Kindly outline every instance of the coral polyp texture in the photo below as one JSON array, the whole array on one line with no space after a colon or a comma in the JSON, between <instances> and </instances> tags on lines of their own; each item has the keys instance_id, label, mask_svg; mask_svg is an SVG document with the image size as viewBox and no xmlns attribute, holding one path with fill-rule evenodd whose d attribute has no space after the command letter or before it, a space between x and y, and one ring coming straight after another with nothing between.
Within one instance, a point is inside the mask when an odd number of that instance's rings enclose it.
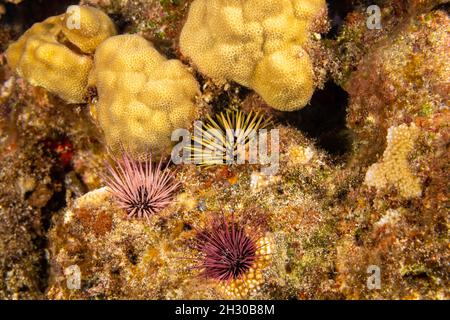
<instances>
[{"instance_id":1,"label":"coral polyp texture","mask_svg":"<svg viewBox=\"0 0 450 320\"><path fill-rule=\"evenodd\" d=\"M34 24L19 40L11 45L6 52L6 56L9 66L33 85L43 87L69 103L81 103L86 101L88 76L93 64L90 54L94 52L96 47L105 39L116 34L115 26L106 14L95 8L84 6L70 6L66 13L58 16L51 17L42 22Z\"/></svg>"},{"instance_id":2,"label":"coral polyp texture","mask_svg":"<svg viewBox=\"0 0 450 320\"><path fill-rule=\"evenodd\" d=\"M256 240L257 249L255 253L255 262L243 273L241 277L234 278L228 281L223 281L219 284L219 288L226 298L233 299L245 299L260 293L265 280L263 272L270 262L271 256L272 245L268 237L262 237Z\"/></svg>"},{"instance_id":3,"label":"coral polyp texture","mask_svg":"<svg viewBox=\"0 0 450 320\"><path fill-rule=\"evenodd\" d=\"M179 60L168 60L163 56L146 40L142 37L137 35L122 35L108 38L97 49L94 61L94 67L90 75L90 85L95 86L98 92L98 102L93 106L97 120L105 135L106 142L113 152L119 152L123 147L136 159L144 160L149 150L156 157L170 154L172 145L171 136L175 129L189 128L197 114L195 99L199 92L198 83L189 71L183 66Z\"/></svg>"},{"instance_id":4,"label":"coral polyp texture","mask_svg":"<svg viewBox=\"0 0 450 320\"><path fill-rule=\"evenodd\" d=\"M121 158L113 157L114 164L108 166L108 175L105 176L105 182L120 207L126 210L128 217L145 218L149 223L149 218L153 215L159 212L172 202L175 190L179 187L179 183L174 180L174 175L167 167L163 169L161 159L158 165L153 164L151 157L144 162L138 162L131 159L125 151Z\"/></svg>"},{"instance_id":5,"label":"coral polyp texture","mask_svg":"<svg viewBox=\"0 0 450 320\"><path fill-rule=\"evenodd\" d=\"M389 128L387 138L387 146L382 159L379 163L373 164L368 170L365 177L365 181L367 185L376 187L378 189L382 189L391 186L397 188L400 194L407 198L417 197L421 195L421 188L420 179L414 176L410 165L408 162L408 156L414 148L414 144L419 134L419 130L414 123L409 126L405 124L395 127Z\"/></svg>"},{"instance_id":6,"label":"coral polyp texture","mask_svg":"<svg viewBox=\"0 0 450 320\"><path fill-rule=\"evenodd\" d=\"M94 53L98 45L107 38L116 34L116 28L109 16L102 11L92 7L84 6L77 6L76 5L68 7L67 12L63 17L62 21L63 33L69 42L77 46L83 53Z\"/></svg>"},{"instance_id":7,"label":"coral polyp texture","mask_svg":"<svg viewBox=\"0 0 450 320\"><path fill-rule=\"evenodd\" d=\"M191 5L187 20L180 37L180 46L182 53L191 59L201 72L215 79L233 81L253 89L272 107L284 111L290 111L301 109L309 102L314 91L314 82L313 65L307 49L312 26L315 22L324 18L327 8L325 0L274 0L270 1L260 0L233 1L217 0L195 0Z\"/></svg>"}]
</instances>

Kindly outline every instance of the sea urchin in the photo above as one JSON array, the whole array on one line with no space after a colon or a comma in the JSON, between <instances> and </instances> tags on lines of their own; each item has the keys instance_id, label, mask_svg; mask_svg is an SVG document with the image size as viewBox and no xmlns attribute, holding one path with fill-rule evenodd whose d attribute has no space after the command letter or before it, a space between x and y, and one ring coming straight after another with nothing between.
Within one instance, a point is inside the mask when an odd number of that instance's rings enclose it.
<instances>
[{"instance_id":1,"label":"sea urchin","mask_svg":"<svg viewBox=\"0 0 450 320\"><path fill-rule=\"evenodd\" d=\"M126 211L129 217L146 218L148 223L150 216L157 213L170 204L173 198L173 194L179 185L174 179L174 175L168 168L162 169L162 159L157 166L152 163L151 158L143 162L134 161L125 151L120 158L113 156L114 165L107 164L107 170L109 174L104 179L118 205Z\"/></svg>"},{"instance_id":2,"label":"sea urchin","mask_svg":"<svg viewBox=\"0 0 450 320\"><path fill-rule=\"evenodd\" d=\"M196 269L200 270L200 275L206 278L219 281L219 287L229 298L245 298L250 293L255 293L259 291L264 280L262 273L263 268L266 266L271 254L271 245L268 237L260 236L257 228L245 228L235 221L233 216L231 221L224 217L222 218L215 217L210 227L199 231L197 237L196 247L199 252L197 259Z\"/></svg>"},{"instance_id":3,"label":"sea urchin","mask_svg":"<svg viewBox=\"0 0 450 320\"><path fill-rule=\"evenodd\" d=\"M231 280L240 278L251 268L255 261L258 248L258 239L254 236L248 234L233 221L228 223L224 217L222 220L216 219L209 230L204 230L200 232L197 238L197 247L202 254L198 268L201 270L203 277L219 280Z\"/></svg>"},{"instance_id":4,"label":"sea urchin","mask_svg":"<svg viewBox=\"0 0 450 320\"><path fill-rule=\"evenodd\" d=\"M191 162L205 166L220 165L234 162L235 158L243 157L250 152L250 148L251 142L255 140L258 130L265 129L271 124L271 116L264 120L264 116L258 112L251 112L245 115L244 111L228 109L226 111L216 114L214 120L211 116L207 115L207 122L194 124L196 134L192 137L195 143L185 148L191 152Z\"/></svg>"}]
</instances>

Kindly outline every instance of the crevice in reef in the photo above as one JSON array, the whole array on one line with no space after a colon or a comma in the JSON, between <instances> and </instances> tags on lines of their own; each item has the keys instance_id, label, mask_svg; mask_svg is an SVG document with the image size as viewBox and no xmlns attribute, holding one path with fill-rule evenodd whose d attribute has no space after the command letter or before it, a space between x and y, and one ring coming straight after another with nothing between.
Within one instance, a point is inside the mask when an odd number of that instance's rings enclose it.
<instances>
[{"instance_id":1,"label":"crevice in reef","mask_svg":"<svg viewBox=\"0 0 450 320\"><path fill-rule=\"evenodd\" d=\"M328 16L331 22L331 28L329 32L325 36L325 38L332 39L336 38L340 32L343 25L348 14L355 11L355 8L359 8L363 11L371 5L377 4L375 0L341 0L339 1L328 1Z\"/></svg>"},{"instance_id":2,"label":"crevice in reef","mask_svg":"<svg viewBox=\"0 0 450 320\"><path fill-rule=\"evenodd\" d=\"M432 9L435 11L436 10L440 10L445 11L449 16L450 14L450 3L445 3L438 5Z\"/></svg>"},{"instance_id":3,"label":"crevice in reef","mask_svg":"<svg viewBox=\"0 0 450 320\"><path fill-rule=\"evenodd\" d=\"M349 13L354 9L352 5L353 0L343 0L339 1L333 1L329 2L328 7L328 15L331 22L331 28L325 37L328 38L334 38L338 35L348 13Z\"/></svg>"},{"instance_id":4,"label":"crevice in reef","mask_svg":"<svg viewBox=\"0 0 450 320\"><path fill-rule=\"evenodd\" d=\"M52 196L48 202L41 210L41 218L42 228L44 233L39 237L35 241L36 248L39 250L40 257L38 270L39 276L38 275L39 283L39 290L44 294L48 286L49 275L49 271L50 267L47 255L48 246L48 242L47 233L50 228L53 215L57 212L62 209L66 206L66 201L65 197L66 191L64 187L60 190L55 192ZM55 175L56 180L52 182L54 183L64 181L64 173L58 171Z\"/></svg>"},{"instance_id":5,"label":"crevice in reef","mask_svg":"<svg viewBox=\"0 0 450 320\"><path fill-rule=\"evenodd\" d=\"M318 147L323 149L334 158L339 161L344 161L348 152L351 150L352 138L352 133L346 126L346 110L348 102L348 95L342 88L330 81L326 83L324 89L316 91L311 100L309 105L298 111L288 113L284 113L281 117L281 121L288 123L303 132L306 136L315 140Z\"/></svg>"},{"instance_id":6,"label":"crevice in reef","mask_svg":"<svg viewBox=\"0 0 450 320\"><path fill-rule=\"evenodd\" d=\"M65 12L68 6L80 3L76 0L61 0L57 1L45 0L36 0L32 1L24 1L18 4L8 3L4 4L8 14L2 18L2 24L14 25L21 30L20 34L22 33L34 24L34 23L42 21L49 17L61 14Z\"/></svg>"},{"instance_id":7,"label":"crevice in reef","mask_svg":"<svg viewBox=\"0 0 450 320\"><path fill-rule=\"evenodd\" d=\"M39 289L44 295L48 287L50 272L50 267L48 259L48 232L50 229L53 216L66 207L66 188L64 183L66 175L70 170L70 168L65 167L60 163L56 162L52 168L50 173L52 186L59 186L54 190L52 195L46 204L40 210L41 234L34 239L34 244L39 253L39 259L37 268L39 281L38 286ZM50 158L55 156L51 155Z\"/></svg>"}]
</instances>

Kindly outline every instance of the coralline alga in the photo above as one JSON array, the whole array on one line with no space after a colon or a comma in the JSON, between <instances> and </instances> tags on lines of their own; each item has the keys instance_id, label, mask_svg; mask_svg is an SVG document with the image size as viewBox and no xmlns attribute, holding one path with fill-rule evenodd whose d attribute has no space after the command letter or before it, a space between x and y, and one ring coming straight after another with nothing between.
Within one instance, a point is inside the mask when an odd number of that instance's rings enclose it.
<instances>
[{"instance_id":1,"label":"coralline alga","mask_svg":"<svg viewBox=\"0 0 450 320\"><path fill-rule=\"evenodd\" d=\"M195 98L199 93L198 83L189 71L182 64L179 60L168 60L163 56L146 40L142 37L137 35L120 35L107 39L97 49L94 60L94 67L90 75L89 82L91 86L95 86L98 91L98 101L94 106L94 114L104 132L107 145L116 153L125 148L135 159L145 159L150 150L155 157L169 154L172 145L171 134L175 129L188 127L196 116Z\"/></svg>"},{"instance_id":2,"label":"coralline alga","mask_svg":"<svg viewBox=\"0 0 450 320\"><path fill-rule=\"evenodd\" d=\"M383 153L387 128L407 122L415 122L418 117L431 117L448 109L450 88L449 81L450 59L448 59L448 44L450 40L450 16L442 10L434 10L429 13L407 18L403 23L394 18L395 26L387 30L387 21L383 23L382 36L373 37L375 30L366 29L366 18L357 16L358 32L343 33L347 49L339 48L340 52L347 54L357 51L355 41L365 43L367 53L358 63L357 69L350 74L344 88L349 94L349 104L347 108L347 127L354 132L356 141L354 145L357 150L354 162L363 165L374 163L377 155ZM356 23L354 17L349 17L344 30ZM402 3L406 7L410 7L416 1ZM345 69L354 70L352 66L344 63ZM364 32L363 40L360 40L359 32ZM414 8L408 8L408 15L413 12ZM365 36L373 38L370 42ZM358 61L348 57L349 60ZM423 5L426 1L420 1Z\"/></svg>"},{"instance_id":3,"label":"coralline alga","mask_svg":"<svg viewBox=\"0 0 450 320\"><path fill-rule=\"evenodd\" d=\"M325 16L327 8L325 0L252 0L246 1L196 0L191 5L187 20L180 37L180 47L183 54L190 58L201 71L210 77L221 80L230 80L253 89L272 107L284 111L292 111L302 108L309 102L314 90L313 64L307 50L308 42L313 23Z\"/></svg>"},{"instance_id":4,"label":"coralline alga","mask_svg":"<svg viewBox=\"0 0 450 320\"><path fill-rule=\"evenodd\" d=\"M242 278L225 281L206 279L193 269L192 258L197 252L190 246L197 233L191 228L186 228L186 225L200 225L212 214L191 214L189 223L174 211L179 206L174 202L158 214L150 216L151 224L146 224L134 219L127 219L124 211L119 208L105 187L90 192L75 200L60 218L51 232L51 262L53 266L50 286L48 290L48 297L53 299L70 298L92 299L106 297L114 299L126 298L145 299L168 299L176 297L185 299L244 298L256 293L261 294L266 279L263 274L263 268L270 266L269 261L272 257L273 242L269 233L256 237L254 259ZM80 289L70 290L66 285L68 278L62 271L72 266L78 266L82 280Z\"/></svg>"},{"instance_id":5,"label":"coralline alga","mask_svg":"<svg viewBox=\"0 0 450 320\"><path fill-rule=\"evenodd\" d=\"M7 61L10 67L34 86L41 86L60 97L69 103L81 103L86 102L88 76L93 64L91 55L97 46L105 39L116 34L115 26L106 14L95 8L84 6L70 6L67 13L57 16L51 17L42 22L34 24L19 40L11 45L6 52Z\"/></svg>"}]
</instances>

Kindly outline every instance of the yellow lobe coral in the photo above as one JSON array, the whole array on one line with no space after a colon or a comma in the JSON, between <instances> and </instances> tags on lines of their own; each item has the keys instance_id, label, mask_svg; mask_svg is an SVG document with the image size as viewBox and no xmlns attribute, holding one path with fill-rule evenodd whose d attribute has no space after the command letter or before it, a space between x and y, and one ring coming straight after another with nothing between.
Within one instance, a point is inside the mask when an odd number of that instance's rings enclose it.
<instances>
[{"instance_id":1,"label":"yellow lobe coral","mask_svg":"<svg viewBox=\"0 0 450 320\"><path fill-rule=\"evenodd\" d=\"M20 37L18 41L12 44L5 53L9 66L33 85L42 87L57 95L69 103L80 103L85 102L88 76L93 64L92 57L88 54L93 52L98 44L108 37L116 33L114 26L107 16L98 9L87 7L71 6L65 15L51 17L42 22L35 24ZM83 32L87 33L83 39ZM77 26L81 29L76 30Z\"/></svg>"},{"instance_id":2,"label":"yellow lobe coral","mask_svg":"<svg viewBox=\"0 0 450 320\"><path fill-rule=\"evenodd\" d=\"M99 124L104 132L107 145L117 154L123 147L136 159L145 159L150 151L154 157L170 153L172 132L176 129L188 127L196 116L195 97L199 92L198 83L179 60L168 60L157 52L148 41L137 35L121 35L107 39L97 48L94 61L94 67L90 76L90 84L97 87L99 98L94 111Z\"/></svg>"},{"instance_id":3,"label":"yellow lobe coral","mask_svg":"<svg viewBox=\"0 0 450 320\"><path fill-rule=\"evenodd\" d=\"M304 107L310 100L314 90L313 67L311 60L305 49L309 36L309 29L314 20L326 11L326 0L248 0L244 1L234 0L195 0L191 5L187 21L181 33L180 46L182 53L190 58L203 73L215 79L234 81L253 89L272 107L284 111L292 111Z\"/></svg>"},{"instance_id":4,"label":"yellow lobe coral","mask_svg":"<svg viewBox=\"0 0 450 320\"><path fill-rule=\"evenodd\" d=\"M63 33L71 43L76 45L83 53L93 53L99 44L109 37L116 34L116 29L112 21L106 14L99 10L91 7L85 6L80 7L80 6L73 5L68 7L67 12L63 17Z\"/></svg>"},{"instance_id":5,"label":"yellow lobe coral","mask_svg":"<svg viewBox=\"0 0 450 320\"><path fill-rule=\"evenodd\" d=\"M403 124L397 127L393 127L389 128L387 138L387 147L384 152L382 161L372 165L366 173L365 182L368 186L372 186L380 189L392 186L397 188L401 196L408 198L417 197L421 195L421 188L420 179L414 176L411 171L408 161L408 155L413 150L415 141L418 138L419 130L413 122L410 126Z\"/></svg>"}]
</instances>

